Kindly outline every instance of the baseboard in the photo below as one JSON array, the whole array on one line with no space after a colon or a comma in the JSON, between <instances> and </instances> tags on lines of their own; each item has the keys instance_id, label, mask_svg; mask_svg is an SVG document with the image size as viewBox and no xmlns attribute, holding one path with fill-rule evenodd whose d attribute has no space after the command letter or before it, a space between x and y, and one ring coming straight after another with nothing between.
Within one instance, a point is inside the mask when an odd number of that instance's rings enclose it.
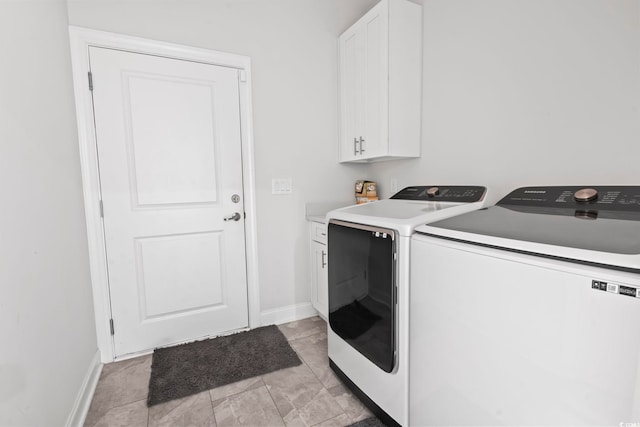
<instances>
[{"instance_id":1,"label":"baseboard","mask_svg":"<svg viewBox=\"0 0 640 427\"><path fill-rule=\"evenodd\" d=\"M102 370L103 365L101 362L100 351L98 350L91 361L71 412L67 420L66 426L69 427L83 426Z\"/></svg>"},{"instance_id":2,"label":"baseboard","mask_svg":"<svg viewBox=\"0 0 640 427\"><path fill-rule=\"evenodd\" d=\"M261 325L268 325L275 324L277 325L293 321L299 320L318 315L318 312L313 307L311 303L301 303L270 310L262 311L261 314Z\"/></svg>"}]
</instances>

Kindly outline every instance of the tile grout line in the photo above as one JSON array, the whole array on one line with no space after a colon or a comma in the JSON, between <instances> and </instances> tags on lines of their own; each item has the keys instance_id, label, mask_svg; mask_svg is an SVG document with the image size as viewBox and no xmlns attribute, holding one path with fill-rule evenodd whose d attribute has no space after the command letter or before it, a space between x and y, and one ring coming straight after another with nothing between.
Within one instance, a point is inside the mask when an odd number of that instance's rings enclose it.
<instances>
[{"instance_id":1,"label":"tile grout line","mask_svg":"<svg viewBox=\"0 0 640 427\"><path fill-rule=\"evenodd\" d=\"M218 424L217 418L215 418L215 409L214 402L221 402L228 399L243 393L261 388L262 387L267 388L263 378L261 375L256 376L248 378L245 380L259 378L262 384L261 386L241 390L220 398L214 400L211 394L211 390L218 388L226 386L225 385L210 389L206 390L209 397L210 402L214 416L214 420L216 421L216 427Z\"/></svg>"},{"instance_id":2,"label":"tile grout line","mask_svg":"<svg viewBox=\"0 0 640 427\"><path fill-rule=\"evenodd\" d=\"M270 391L269 387L266 382L265 383L263 379L264 386L267 391L271 400L275 407L282 421L282 423L285 427L287 425L281 412L280 409L276 403L274 398Z\"/></svg>"},{"instance_id":3,"label":"tile grout line","mask_svg":"<svg viewBox=\"0 0 640 427\"><path fill-rule=\"evenodd\" d=\"M281 418L283 425L285 426L287 425L284 419L284 417L274 398L272 394L269 386L266 381L263 380L264 385L277 411ZM291 344L295 340L304 338L303 336L298 338L289 340L287 338L287 343L290 347L296 354L299 359L301 360L302 364L305 364L309 370L313 373L302 356L298 352Z\"/></svg>"},{"instance_id":4,"label":"tile grout line","mask_svg":"<svg viewBox=\"0 0 640 427\"><path fill-rule=\"evenodd\" d=\"M107 410L107 412L113 410L113 409L122 408L122 407L136 403L148 400L145 398L143 399L139 399L129 402L111 407Z\"/></svg>"},{"instance_id":5,"label":"tile grout line","mask_svg":"<svg viewBox=\"0 0 640 427\"><path fill-rule=\"evenodd\" d=\"M209 395L212 405L216 402L220 401L239 394L261 387L256 387L249 389L244 389L219 398L214 400L211 395L211 391L220 388L237 383L238 382L244 381L252 379L259 378L262 382L264 386L264 381L261 374L256 376L247 378L243 380L236 381L235 383L231 383L212 388L205 390Z\"/></svg>"},{"instance_id":6,"label":"tile grout line","mask_svg":"<svg viewBox=\"0 0 640 427\"><path fill-rule=\"evenodd\" d=\"M343 413L350 421L352 423L359 422L347 413L345 409L339 402L332 394L315 372L311 370L314 375L327 391L332 398L341 409L342 409ZM338 378L338 384L331 387L332 389L336 387L341 386L346 388L345 384ZM310 336L318 335L322 333L326 334L328 339L328 328L330 327L327 322L327 331L321 332L317 334L311 335ZM347 389L348 393L352 395L354 399L360 400ZM331 372L333 373L330 367ZM328 359L328 354L327 357Z\"/></svg>"},{"instance_id":7,"label":"tile grout line","mask_svg":"<svg viewBox=\"0 0 640 427\"><path fill-rule=\"evenodd\" d=\"M319 379L313 371L306 361L290 343L294 341L316 335L318 334L313 334L306 337L301 337L294 340L288 340L289 345L294 351L301 361L313 375L322 387L324 389L328 392L328 391L324 385ZM284 425L287 425L281 412L280 409L276 403L267 383L263 380L265 387L281 418ZM327 419L315 424L316 425L329 420ZM342 410L342 407L336 402L336 403ZM345 412L346 416L350 418ZM295 410L299 409L294 407ZM317 333L319 334L323 332Z\"/></svg>"},{"instance_id":8,"label":"tile grout line","mask_svg":"<svg viewBox=\"0 0 640 427\"><path fill-rule=\"evenodd\" d=\"M297 341L317 335L324 333L325 333L326 335L327 331L321 331L319 332L303 336L298 337L291 339L287 339L288 342L293 342Z\"/></svg>"},{"instance_id":9,"label":"tile grout line","mask_svg":"<svg viewBox=\"0 0 640 427\"><path fill-rule=\"evenodd\" d=\"M352 418L329 391L329 390L307 362L304 358L294 347L290 345L295 352L301 360L307 367L322 387L341 410L344 415L351 421L351 423L355 422ZM318 333L298 338L294 340L289 341L289 343L322 334L328 334L324 331ZM319 423L314 424L314 426L322 423L337 417L337 416L319 422ZM343 383L340 381L339 386Z\"/></svg>"},{"instance_id":10,"label":"tile grout line","mask_svg":"<svg viewBox=\"0 0 640 427\"><path fill-rule=\"evenodd\" d=\"M130 405L147 400L145 397L144 399L140 399L125 403L108 408L98 419L98 422L95 423L90 426L84 426L89 427L93 427L97 425L99 421L103 419L107 414L109 412L115 409L121 408ZM148 414L147 416L147 427L148 427L148 422L149 422L148 418ZM148 413L148 409L150 408L145 405L146 408ZM85 421L86 423L86 418Z\"/></svg>"},{"instance_id":11,"label":"tile grout line","mask_svg":"<svg viewBox=\"0 0 640 427\"><path fill-rule=\"evenodd\" d=\"M213 400L210 390L207 390L207 393L209 397L210 407L211 405L213 419L216 426L218 426L218 421L216 417L215 409Z\"/></svg>"}]
</instances>

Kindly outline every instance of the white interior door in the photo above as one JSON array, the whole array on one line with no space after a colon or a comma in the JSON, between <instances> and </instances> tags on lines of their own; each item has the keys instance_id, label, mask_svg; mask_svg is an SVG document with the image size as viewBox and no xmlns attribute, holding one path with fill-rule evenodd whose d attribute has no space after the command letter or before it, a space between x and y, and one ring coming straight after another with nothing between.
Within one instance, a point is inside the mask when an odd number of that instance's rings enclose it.
<instances>
[{"instance_id":1,"label":"white interior door","mask_svg":"<svg viewBox=\"0 0 640 427\"><path fill-rule=\"evenodd\" d=\"M111 305L114 327L114 348L116 357L161 346L218 334L248 326L247 292L238 69L96 47L90 47L89 54L92 77L95 121ZM237 220L223 220L238 212Z\"/></svg>"}]
</instances>

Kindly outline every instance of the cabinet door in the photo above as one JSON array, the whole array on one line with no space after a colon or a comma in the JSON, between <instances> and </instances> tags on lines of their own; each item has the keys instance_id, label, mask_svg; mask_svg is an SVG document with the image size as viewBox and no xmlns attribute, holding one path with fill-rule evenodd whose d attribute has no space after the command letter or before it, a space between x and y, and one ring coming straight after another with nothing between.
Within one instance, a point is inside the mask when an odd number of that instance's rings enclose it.
<instances>
[{"instance_id":1,"label":"cabinet door","mask_svg":"<svg viewBox=\"0 0 640 427\"><path fill-rule=\"evenodd\" d=\"M340 61L341 149L340 161L351 161L364 160L387 155L388 125L388 2L382 1L368 12L353 26L339 37Z\"/></svg>"},{"instance_id":2,"label":"cabinet door","mask_svg":"<svg viewBox=\"0 0 640 427\"><path fill-rule=\"evenodd\" d=\"M361 158L368 159L388 155L388 68L389 64L388 49L388 9L384 1L372 9L362 18L360 30L361 37L364 41L361 72L360 76L363 95L359 105L361 109L361 131L363 140L360 149Z\"/></svg>"},{"instance_id":3,"label":"cabinet door","mask_svg":"<svg viewBox=\"0 0 640 427\"><path fill-rule=\"evenodd\" d=\"M408 0L382 0L339 37L340 61L340 162L365 162L405 158L420 157L422 58L422 14L420 5Z\"/></svg>"},{"instance_id":4,"label":"cabinet door","mask_svg":"<svg viewBox=\"0 0 640 427\"><path fill-rule=\"evenodd\" d=\"M345 32L339 39L340 63L340 106L341 110L340 149L340 161L348 161L357 160L360 156L359 139L361 135L360 124L362 112L359 107L361 103L363 83L359 75L361 66L364 44L363 32L359 31L360 26L355 26Z\"/></svg>"},{"instance_id":5,"label":"cabinet door","mask_svg":"<svg viewBox=\"0 0 640 427\"><path fill-rule=\"evenodd\" d=\"M312 273L312 305L326 320L328 315L328 268L327 264L328 260L327 251L327 246L318 242L312 241L311 243L313 260Z\"/></svg>"}]
</instances>

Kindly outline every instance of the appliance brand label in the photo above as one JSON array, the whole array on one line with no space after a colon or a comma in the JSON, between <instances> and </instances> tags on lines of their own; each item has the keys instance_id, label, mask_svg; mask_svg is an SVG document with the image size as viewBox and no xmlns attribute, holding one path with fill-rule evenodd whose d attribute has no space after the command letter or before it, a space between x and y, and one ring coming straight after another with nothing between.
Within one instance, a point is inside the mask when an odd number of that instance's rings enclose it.
<instances>
[{"instance_id":1,"label":"appliance brand label","mask_svg":"<svg viewBox=\"0 0 640 427\"><path fill-rule=\"evenodd\" d=\"M596 290L605 291L611 293L632 297L636 298L640 298L640 288L622 285L596 280L592 280L592 289Z\"/></svg>"}]
</instances>

